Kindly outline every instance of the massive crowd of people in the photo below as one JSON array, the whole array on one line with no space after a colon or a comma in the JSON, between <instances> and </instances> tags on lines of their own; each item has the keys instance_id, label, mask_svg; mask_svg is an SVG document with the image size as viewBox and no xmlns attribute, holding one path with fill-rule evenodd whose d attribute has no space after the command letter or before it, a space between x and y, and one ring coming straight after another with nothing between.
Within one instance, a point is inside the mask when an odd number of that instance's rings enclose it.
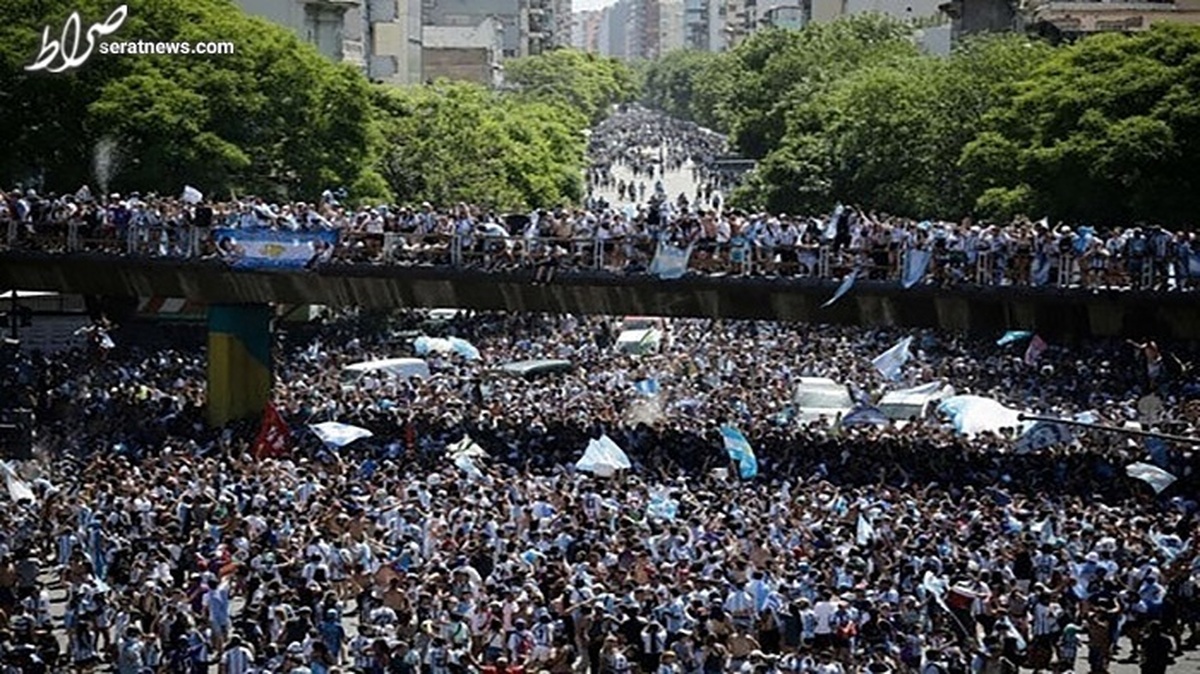
<instances>
[{"instance_id":1,"label":"massive crowd of people","mask_svg":"<svg viewBox=\"0 0 1200 674\"><path fill-rule=\"evenodd\" d=\"M657 351L632 356L615 348L616 318L462 313L448 319L414 311L385 316L354 312L283 332L278 338L273 403L292 433L281 456L256 454L257 419L219 429L205 424L202 332L115 325L103 358L87 348L55 356L8 354L3 404L35 410L38 458L15 466L31 499L0 507L0 654L5 672L201 672L213 664L227 674L254 672L714 674L1069 671L1107 673L1116 658L1135 657L1146 672L1159 672L1197 639L1197 460L1186 442L1157 448L1119 434L1091 430L1038 452L1016 452L1014 430L964 437L933 416L885 426L844 426L837 418L801 423L783 414L801 377L822 376L846 383L862 401L891 389L939 380L1019 409L1064 417L1086 412L1104 426L1140 419L1139 402L1153 392L1172 433L1195 433L1194 347L1161 342L1052 344L1031 367L1014 346L949 334L702 320L673 320ZM369 378L347 387L339 372L350 362L407 355L414 334L465 338L482 357L431 354L429 379ZM628 454L632 468L604 478L574 469L587 443L604 433ZM739 427L757 453L758 475L744 481L722 447L721 424ZM337 449L318 441L307 425L328 420L364 427L375 435ZM506 361L568 359L574 369L531 381L496 373ZM905 336L913 337L913 357L896 380L886 380L869 359ZM1180 478L1160 494L1123 473L1128 462L1154 461ZM465 465L446 453L466 436L486 453ZM653 396L637 382L657 381Z\"/></svg>"},{"instance_id":2,"label":"massive crowd of people","mask_svg":"<svg viewBox=\"0 0 1200 674\"><path fill-rule=\"evenodd\" d=\"M1024 218L1005 223L908 219L849 205L818 214L752 213L729 208L720 199L729 183L712 164L725 142L721 135L635 107L607 119L591 136L593 164L586 177L593 194L582 208L565 205L512 215L469 204L377 204L349 206L342 192L328 190L316 202L275 203L256 197L227 201L136 193L92 195L86 186L74 195L40 195L30 188L0 192L0 228L7 246L76 251L104 250L147 255L204 256L221 252L209 233L213 227L291 231L338 230L341 243L329 263L453 264L511 270L553 265L556 269L646 273L661 241L692 249L688 272L839 279L854 268L871 280L898 281L904 277L907 260L917 253L929 256L920 276L923 283L1154 289L1162 291L1194 290L1200 280L1200 247L1193 232L1168 230L1149 222L1111 228ZM695 193L668 194L662 178L665 171L694 170ZM633 171L631 180L614 178L617 165ZM599 195L616 193L613 204Z\"/></svg>"}]
</instances>

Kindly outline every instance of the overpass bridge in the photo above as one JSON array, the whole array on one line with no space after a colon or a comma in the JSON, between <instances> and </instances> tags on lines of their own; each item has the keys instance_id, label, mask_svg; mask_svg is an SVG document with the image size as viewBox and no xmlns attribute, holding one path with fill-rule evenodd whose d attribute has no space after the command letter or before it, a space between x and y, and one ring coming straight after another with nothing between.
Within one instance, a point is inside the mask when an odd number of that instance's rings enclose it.
<instances>
[{"instance_id":1,"label":"overpass bridge","mask_svg":"<svg viewBox=\"0 0 1200 674\"><path fill-rule=\"evenodd\" d=\"M993 336L1011 329L1035 330L1055 343L1086 337L1200 339L1200 303L1193 292L1095 291L1077 288L962 285L946 288L926 284L904 290L896 281L860 281L833 306L823 307L840 284L830 279L691 275L672 280L587 269L560 272L550 284L534 284L532 270L492 271L448 266L329 263L313 269L276 270L232 268L220 259L144 257L103 253L55 253L9 250L0 252L0 288L20 288L108 298L173 297L204 302L209 306L209 391L214 424L259 412L270 391L270 328L272 304L315 304L385 309L424 307L448 307L525 312L712 317L887 327L924 327Z\"/></svg>"}]
</instances>

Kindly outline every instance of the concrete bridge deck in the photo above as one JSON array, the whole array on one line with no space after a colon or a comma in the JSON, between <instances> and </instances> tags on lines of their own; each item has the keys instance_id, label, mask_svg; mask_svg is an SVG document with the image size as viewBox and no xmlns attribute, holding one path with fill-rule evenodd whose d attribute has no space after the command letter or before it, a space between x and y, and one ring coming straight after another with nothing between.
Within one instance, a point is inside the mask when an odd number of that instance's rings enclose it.
<instances>
[{"instance_id":1,"label":"concrete bridge deck","mask_svg":"<svg viewBox=\"0 0 1200 674\"><path fill-rule=\"evenodd\" d=\"M533 285L530 271L497 272L433 266L331 265L312 271L265 271L233 270L218 260L144 258L101 254L65 254L0 251L0 287L111 297L177 297L217 304L316 304L373 308L446 307L533 312L714 317L870 326L927 327L990 335L1010 329L1035 329L1060 340L1092 336L1200 339L1200 299L1195 294L1142 291L1091 291L1082 289L964 286L946 289L922 285L905 291L894 282L861 281L833 307L821 308L839 285L829 280L693 276L667 281L644 275L619 275L590 271L562 273L549 285Z\"/></svg>"}]
</instances>

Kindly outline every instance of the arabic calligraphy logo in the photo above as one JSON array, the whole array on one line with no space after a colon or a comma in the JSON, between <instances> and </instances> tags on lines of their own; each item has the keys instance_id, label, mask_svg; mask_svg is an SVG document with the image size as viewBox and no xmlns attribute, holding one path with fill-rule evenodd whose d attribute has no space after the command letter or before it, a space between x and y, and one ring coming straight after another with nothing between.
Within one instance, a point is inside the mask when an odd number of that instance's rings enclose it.
<instances>
[{"instance_id":1,"label":"arabic calligraphy logo","mask_svg":"<svg viewBox=\"0 0 1200 674\"><path fill-rule=\"evenodd\" d=\"M122 26L128 14L127 5L121 5L109 15L103 23L93 24L84 33L79 13L74 11L65 22L60 39L51 39L49 25L44 28L42 36L42 46L35 62L25 67L26 71L45 70L52 73L58 73L82 65L90 56L95 47L97 37L110 35ZM86 45L81 45L81 40L86 36ZM61 62L54 64L60 56Z\"/></svg>"}]
</instances>

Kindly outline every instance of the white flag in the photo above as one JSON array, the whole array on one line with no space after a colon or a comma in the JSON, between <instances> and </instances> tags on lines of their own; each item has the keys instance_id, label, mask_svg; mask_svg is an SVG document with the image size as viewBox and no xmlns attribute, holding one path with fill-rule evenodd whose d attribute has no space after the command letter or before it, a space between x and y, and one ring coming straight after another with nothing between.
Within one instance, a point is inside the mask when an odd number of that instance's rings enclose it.
<instances>
[{"instance_id":1,"label":"white flag","mask_svg":"<svg viewBox=\"0 0 1200 674\"><path fill-rule=\"evenodd\" d=\"M911 336L900 340L897 344L873 359L872 364L887 379L895 379L899 377L903 366L911 357L910 348L913 339Z\"/></svg>"},{"instance_id":2,"label":"white flag","mask_svg":"<svg viewBox=\"0 0 1200 674\"><path fill-rule=\"evenodd\" d=\"M6 463L0 461L0 472L3 472L6 486L10 497L14 502L27 501L36 501L35 495L27 483L20 479L13 469Z\"/></svg>"},{"instance_id":3,"label":"white flag","mask_svg":"<svg viewBox=\"0 0 1200 674\"><path fill-rule=\"evenodd\" d=\"M323 423L309 425L314 433L326 444L333 447L342 447L362 438L372 437L373 433L367 429L337 422L325 422Z\"/></svg>"},{"instance_id":4,"label":"white flag","mask_svg":"<svg viewBox=\"0 0 1200 674\"><path fill-rule=\"evenodd\" d=\"M841 284L833 296L825 303L821 306L824 308L831 306L850 290L856 280L858 270L856 269L845 276Z\"/></svg>"},{"instance_id":5,"label":"white flag","mask_svg":"<svg viewBox=\"0 0 1200 674\"><path fill-rule=\"evenodd\" d=\"M190 204L195 204L200 203L203 199L203 194L195 188L191 186L185 186L183 192L181 199L184 202Z\"/></svg>"}]
</instances>

